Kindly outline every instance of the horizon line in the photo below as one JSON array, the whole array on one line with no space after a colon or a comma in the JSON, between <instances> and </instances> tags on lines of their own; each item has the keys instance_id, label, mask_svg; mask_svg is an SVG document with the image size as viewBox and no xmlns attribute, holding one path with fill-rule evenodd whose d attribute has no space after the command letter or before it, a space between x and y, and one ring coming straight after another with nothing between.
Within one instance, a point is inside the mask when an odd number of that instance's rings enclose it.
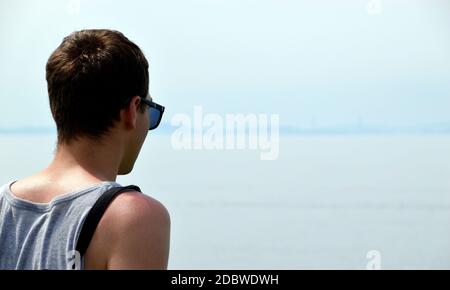
<instances>
[{"instance_id":1,"label":"horizon line","mask_svg":"<svg viewBox=\"0 0 450 290\"><path fill-rule=\"evenodd\" d=\"M331 135L389 135L401 134L422 135L445 135L450 134L450 124L440 123L440 126L432 125L428 126L424 125L418 126L396 126L374 125L343 125L316 127L306 127L286 125L281 125L279 128L280 135L318 135L322 134ZM56 126L28 126L6 127L0 127L0 135L21 134L35 134L39 135L56 134ZM163 122L157 130L154 131L155 134L169 134L174 132L178 127L172 125L168 122ZM245 133L247 133L248 129L246 126Z\"/></svg>"}]
</instances>

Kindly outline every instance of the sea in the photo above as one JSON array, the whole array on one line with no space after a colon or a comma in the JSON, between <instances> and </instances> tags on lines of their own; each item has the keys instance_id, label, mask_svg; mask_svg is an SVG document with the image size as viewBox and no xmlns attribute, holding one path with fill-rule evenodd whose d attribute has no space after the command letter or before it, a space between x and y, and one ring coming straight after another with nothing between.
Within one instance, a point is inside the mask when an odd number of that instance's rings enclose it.
<instances>
[{"instance_id":1,"label":"sea","mask_svg":"<svg viewBox=\"0 0 450 290\"><path fill-rule=\"evenodd\" d=\"M261 160L259 149L208 150L184 149L174 148L170 134L154 134L150 131L132 172L116 180L123 185L134 184L140 186L143 192L161 201L169 211L171 218L171 239L169 269L450 269L450 135L440 134L365 134L344 135L334 134L288 134L280 136L278 157L274 160ZM25 134L0 134L0 184L22 178L43 169L52 160L56 138L54 134Z\"/></svg>"}]
</instances>

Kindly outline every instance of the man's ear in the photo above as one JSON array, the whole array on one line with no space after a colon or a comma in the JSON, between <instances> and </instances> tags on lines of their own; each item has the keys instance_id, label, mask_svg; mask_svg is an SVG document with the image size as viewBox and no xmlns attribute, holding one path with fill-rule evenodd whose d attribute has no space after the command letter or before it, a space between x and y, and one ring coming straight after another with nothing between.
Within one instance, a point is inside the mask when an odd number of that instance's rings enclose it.
<instances>
[{"instance_id":1,"label":"man's ear","mask_svg":"<svg viewBox=\"0 0 450 290\"><path fill-rule=\"evenodd\" d=\"M127 129L132 129L136 128L138 110L139 110L140 101L141 101L139 96L134 96L129 103L125 108L121 110L121 120L123 120L123 123Z\"/></svg>"}]
</instances>

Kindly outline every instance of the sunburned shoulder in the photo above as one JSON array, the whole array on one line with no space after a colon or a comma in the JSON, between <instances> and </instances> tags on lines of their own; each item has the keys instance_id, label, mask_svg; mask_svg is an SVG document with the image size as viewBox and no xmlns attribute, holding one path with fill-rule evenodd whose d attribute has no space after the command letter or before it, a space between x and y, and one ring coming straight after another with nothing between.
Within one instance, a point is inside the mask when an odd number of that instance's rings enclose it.
<instances>
[{"instance_id":1,"label":"sunburned shoulder","mask_svg":"<svg viewBox=\"0 0 450 290\"><path fill-rule=\"evenodd\" d=\"M140 192L131 191L119 194L111 203L105 213L104 219L106 220L111 219L114 223L113 229L120 230L131 227L138 226L143 226L148 227L152 225L160 224L165 225L170 224L170 216L166 207L158 200Z\"/></svg>"},{"instance_id":2,"label":"sunburned shoulder","mask_svg":"<svg viewBox=\"0 0 450 290\"><path fill-rule=\"evenodd\" d=\"M131 191L119 194L111 203L107 209L98 226L92 242L91 243L92 260L102 260L107 269L167 269L170 240L170 216L168 211L164 205L156 199L139 192Z\"/></svg>"}]
</instances>

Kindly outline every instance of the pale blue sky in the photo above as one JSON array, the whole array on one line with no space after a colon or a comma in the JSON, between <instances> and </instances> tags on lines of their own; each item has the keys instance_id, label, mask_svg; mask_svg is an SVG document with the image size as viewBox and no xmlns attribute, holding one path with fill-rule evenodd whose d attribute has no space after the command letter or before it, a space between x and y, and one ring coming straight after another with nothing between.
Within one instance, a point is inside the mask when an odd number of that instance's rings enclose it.
<instances>
[{"instance_id":1,"label":"pale blue sky","mask_svg":"<svg viewBox=\"0 0 450 290\"><path fill-rule=\"evenodd\" d=\"M81 0L79 15L67 8L70 1L48 1L0 0L0 127L32 126L50 126L52 121L48 105L45 78L45 64L50 54L67 34L75 30L86 28L110 28L120 30L143 49L150 62L151 92L155 99L167 107L166 122L175 113L192 113L193 105L203 105L205 112L232 113L279 113L283 125L309 126L314 119L317 127L351 123L363 118L365 123L388 125L411 125L431 123L450 122L450 0L383 0L381 13L374 15L368 13L366 7L369 0L328 1L270 0L203 0L127 1Z\"/></svg>"}]
</instances>

